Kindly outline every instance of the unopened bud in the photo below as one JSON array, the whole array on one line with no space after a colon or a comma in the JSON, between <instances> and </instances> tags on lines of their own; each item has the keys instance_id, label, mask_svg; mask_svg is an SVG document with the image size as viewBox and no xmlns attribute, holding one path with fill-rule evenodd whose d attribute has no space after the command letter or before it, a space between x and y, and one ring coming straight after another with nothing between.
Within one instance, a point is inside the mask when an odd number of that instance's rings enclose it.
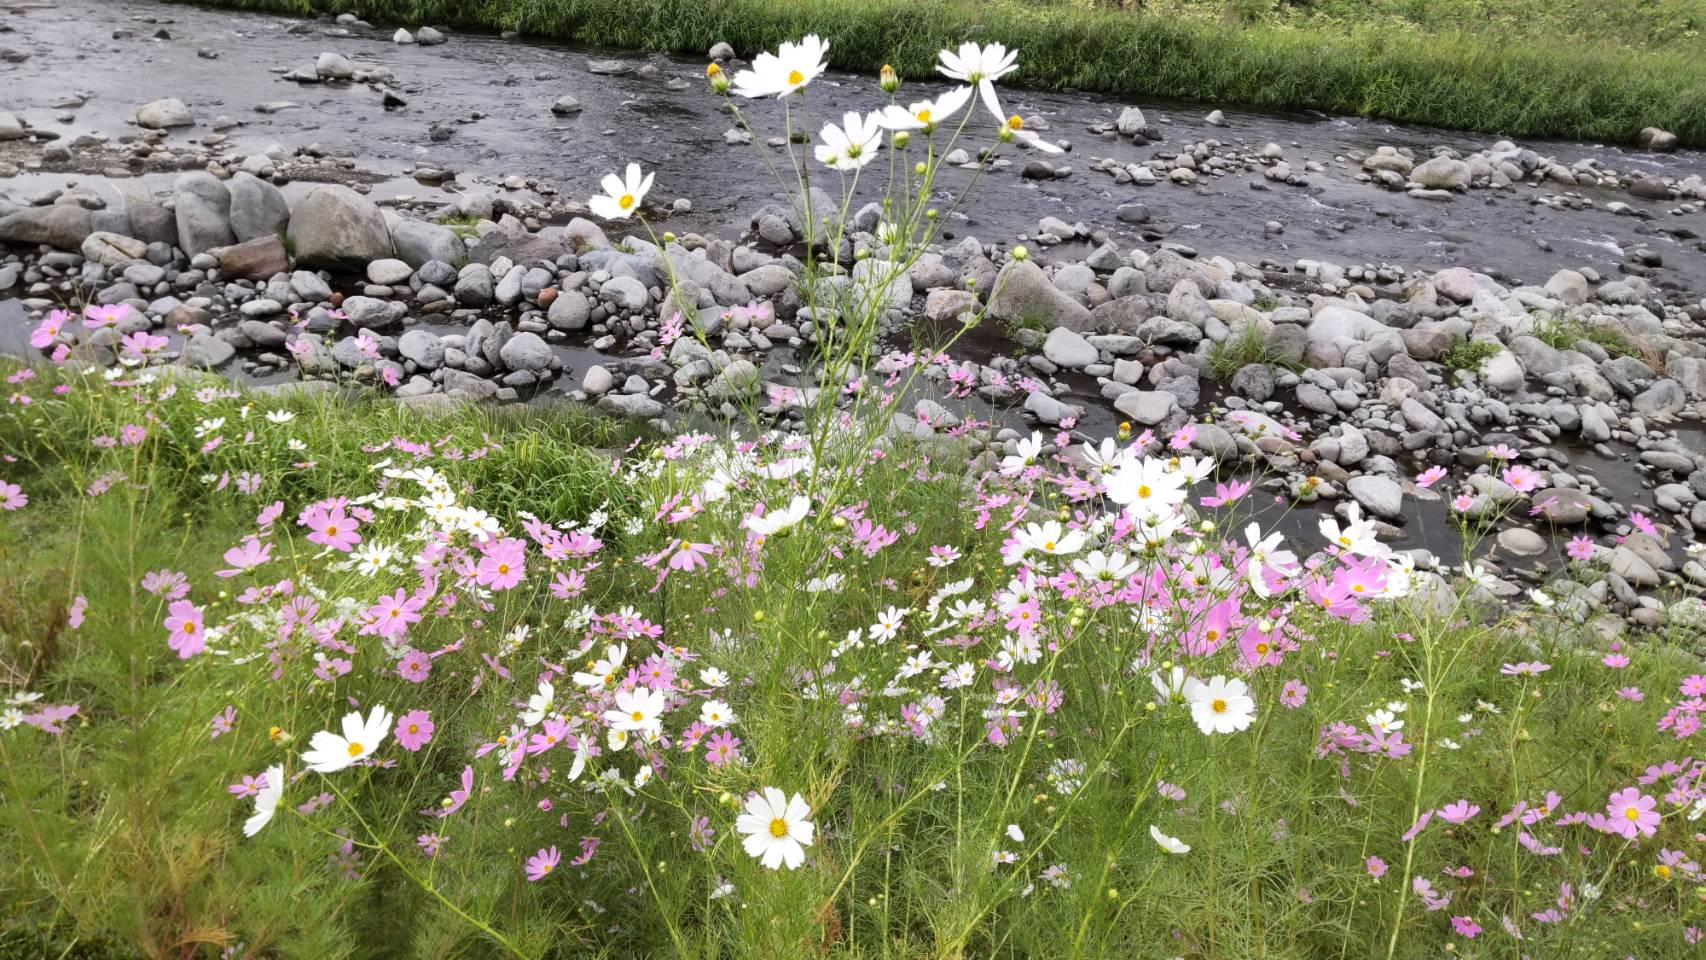
<instances>
[{"instance_id":1,"label":"unopened bud","mask_svg":"<svg viewBox=\"0 0 1706 960\"><path fill-rule=\"evenodd\" d=\"M882 90L887 93L893 93L898 89L899 83L898 75L892 66L884 64L879 73L879 83Z\"/></svg>"}]
</instances>

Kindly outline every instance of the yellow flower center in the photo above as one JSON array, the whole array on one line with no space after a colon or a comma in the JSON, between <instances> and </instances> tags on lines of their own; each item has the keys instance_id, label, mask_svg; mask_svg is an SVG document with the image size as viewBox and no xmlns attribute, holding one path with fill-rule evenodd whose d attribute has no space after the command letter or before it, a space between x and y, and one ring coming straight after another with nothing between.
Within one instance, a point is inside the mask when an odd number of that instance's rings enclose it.
<instances>
[{"instance_id":1,"label":"yellow flower center","mask_svg":"<svg viewBox=\"0 0 1706 960\"><path fill-rule=\"evenodd\" d=\"M349 743L347 750L350 757L356 757L362 754L365 749L361 743L353 741Z\"/></svg>"},{"instance_id":2,"label":"yellow flower center","mask_svg":"<svg viewBox=\"0 0 1706 960\"><path fill-rule=\"evenodd\" d=\"M509 571L509 565L506 563L500 563L497 568L498 572L501 574L507 574Z\"/></svg>"},{"instance_id":3,"label":"yellow flower center","mask_svg":"<svg viewBox=\"0 0 1706 960\"><path fill-rule=\"evenodd\" d=\"M626 210L631 209L634 205L636 201L634 195L625 193L618 200L618 204L621 209Z\"/></svg>"},{"instance_id":4,"label":"yellow flower center","mask_svg":"<svg viewBox=\"0 0 1706 960\"><path fill-rule=\"evenodd\" d=\"M1016 131L1022 129L1023 125L1023 119L1016 114L1009 117L1006 124L1009 129Z\"/></svg>"},{"instance_id":5,"label":"yellow flower center","mask_svg":"<svg viewBox=\"0 0 1706 960\"><path fill-rule=\"evenodd\" d=\"M1210 706L1214 713L1223 713L1227 711L1228 706L1226 701L1222 699L1215 699Z\"/></svg>"},{"instance_id":6,"label":"yellow flower center","mask_svg":"<svg viewBox=\"0 0 1706 960\"><path fill-rule=\"evenodd\" d=\"M1641 815L1641 811L1636 807L1631 806L1625 809L1625 818L1631 821L1635 821L1639 819Z\"/></svg>"},{"instance_id":7,"label":"yellow flower center","mask_svg":"<svg viewBox=\"0 0 1706 960\"><path fill-rule=\"evenodd\" d=\"M788 834L788 824L784 819L779 817L771 820L769 826L769 833L776 838L782 838Z\"/></svg>"},{"instance_id":8,"label":"yellow flower center","mask_svg":"<svg viewBox=\"0 0 1706 960\"><path fill-rule=\"evenodd\" d=\"M631 721L638 723L644 721L644 712L636 710L630 713Z\"/></svg>"},{"instance_id":9,"label":"yellow flower center","mask_svg":"<svg viewBox=\"0 0 1706 960\"><path fill-rule=\"evenodd\" d=\"M338 532L338 526L332 525L327 527L325 531L327 535L335 536Z\"/></svg>"},{"instance_id":10,"label":"yellow flower center","mask_svg":"<svg viewBox=\"0 0 1706 960\"><path fill-rule=\"evenodd\" d=\"M1053 552L1057 546L1054 540L1048 540L1043 545L1044 550L1048 552Z\"/></svg>"},{"instance_id":11,"label":"yellow flower center","mask_svg":"<svg viewBox=\"0 0 1706 960\"><path fill-rule=\"evenodd\" d=\"M931 122L932 112L930 109L926 108L918 111L915 115L917 120L922 123L927 124Z\"/></svg>"},{"instance_id":12,"label":"yellow flower center","mask_svg":"<svg viewBox=\"0 0 1706 960\"><path fill-rule=\"evenodd\" d=\"M1152 494L1152 489L1146 484L1140 486L1137 491L1137 496L1142 499L1148 499Z\"/></svg>"},{"instance_id":13,"label":"yellow flower center","mask_svg":"<svg viewBox=\"0 0 1706 960\"><path fill-rule=\"evenodd\" d=\"M1258 642L1255 647L1257 654L1265 655L1269 650L1269 645L1265 642Z\"/></svg>"},{"instance_id":14,"label":"yellow flower center","mask_svg":"<svg viewBox=\"0 0 1706 960\"><path fill-rule=\"evenodd\" d=\"M801 72L797 70L791 70L787 76L787 80L790 85L799 85L803 83L805 78Z\"/></svg>"},{"instance_id":15,"label":"yellow flower center","mask_svg":"<svg viewBox=\"0 0 1706 960\"><path fill-rule=\"evenodd\" d=\"M415 734L419 732L419 728L418 724L410 724L408 729L408 733Z\"/></svg>"}]
</instances>

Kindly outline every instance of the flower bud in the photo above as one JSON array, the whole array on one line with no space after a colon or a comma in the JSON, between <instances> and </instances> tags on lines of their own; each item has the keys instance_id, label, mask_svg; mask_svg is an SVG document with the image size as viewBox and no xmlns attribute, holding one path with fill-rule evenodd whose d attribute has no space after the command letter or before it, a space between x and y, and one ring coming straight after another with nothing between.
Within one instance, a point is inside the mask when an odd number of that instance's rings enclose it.
<instances>
[{"instance_id":1,"label":"flower bud","mask_svg":"<svg viewBox=\"0 0 1706 960\"><path fill-rule=\"evenodd\" d=\"M1028 250L1026 246L1022 244L1015 244L1011 251L1010 255L1013 260L1022 262L1028 259Z\"/></svg>"},{"instance_id":2,"label":"flower bud","mask_svg":"<svg viewBox=\"0 0 1706 960\"><path fill-rule=\"evenodd\" d=\"M893 94L898 88L899 84L898 75L892 66L884 63L879 74L879 85L884 92Z\"/></svg>"},{"instance_id":3,"label":"flower bud","mask_svg":"<svg viewBox=\"0 0 1706 960\"><path fill-rule=\"evenodd\" d=\"M891 138L893 147L898 150L906 148L910 141L910 133L906 131L895 131Z\"/></svg>"},{"instance_id":4,"label":"flower bud","mask_svg":"<svg viewBox=\"0 0 1706 960\"><path fill-rule=\"evenodd\" d=\"M718 64L714 63L707 64L706 75L711 88L716 94L726 94L730 88L730 81L727 75Z\"/></svg>"},{"instance_id":5,"label":"flower bud","mask_svg":"<svg viewBox=\"0 0 1706 960\"><path fill-rule=\"evenodd\" d=\"M676 235L671 231L666 231L663 235L663 239L665 243L671 243L676 241Z\"/></svg>"}]
</instances>

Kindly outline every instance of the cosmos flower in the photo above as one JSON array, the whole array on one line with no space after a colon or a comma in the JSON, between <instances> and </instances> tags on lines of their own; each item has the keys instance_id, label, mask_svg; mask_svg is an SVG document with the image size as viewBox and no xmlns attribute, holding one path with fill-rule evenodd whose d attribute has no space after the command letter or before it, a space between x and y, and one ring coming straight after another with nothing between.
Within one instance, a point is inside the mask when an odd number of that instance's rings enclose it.
<instances>
[{"instance_id":1,"label":"cosmos flower","mask_svg":"<svg viewBox=\"0 0 1706 960\"><path fill-rule=\"evenodd\" d=\"M324 774L340 771L371 756L391 732L393 721L392 715L382 706L374 706L365 719L358 710L345 715L341 721L342 735L326 731L318 731L310 738L310 749L303 752L302 758L311 770Z\"/></svg>"},{"instance_id":2,"label":"cosmos flower","mask_svg":"<svg viewBox=\"0 0 1706 960\"><path fill-rule=\"evenodd\" d=\"M798 792L789 800L778 788L766 787L746 801L743 814L736 820L736 831L743 835L743 846L749 855L760 860L763 866L773 870L785 864L790 870L798 868L804 861L804 848L813 844L814 824L808 819L812 810Z\"/></svg>"},{"instance_id":3,"label":"cosmos flower","mask_svg":"<svg viewBox=\"0 0 1706 960\"><path fill-rule=\"evenodd\" d=\"M753 61L752 68L738 71L733 78L733 92L747 98L775 97L782 98L801 90L827 69L827 52L829 44L815 35L808 35L798 42L783 42L775 54L761 52Z\"/></svg>"}]
</instances>

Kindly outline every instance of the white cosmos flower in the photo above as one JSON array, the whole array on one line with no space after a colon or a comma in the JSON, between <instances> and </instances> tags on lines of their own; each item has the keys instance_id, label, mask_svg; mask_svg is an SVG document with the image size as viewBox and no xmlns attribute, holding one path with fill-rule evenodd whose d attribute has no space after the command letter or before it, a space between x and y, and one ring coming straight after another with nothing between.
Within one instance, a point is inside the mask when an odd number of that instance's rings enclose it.
<instances>
[{"instance_id":1,"label":"white cosmos flower","mask_svg":"<svg viewBox=\"0 0 1706 960\"><path fill-rule=\"evenodd\" d=\"M795 495L786 508L776 510L762 516L749 516L742 522L748 529L762 537L770 536L797 525L806 515L810 506L810 499L803 495Z\"/></svg>"},{"instance_id":2,"label":"white cosmos flower","mask_svg":"<svg viewBox=\"0 0 1706 960\"><path fill-rule=\"evenodd\" d=\"M603 718L611 725L613 730L653 733L661 729L661 716L665 703L665 694L645 687L618 692L615 699L615 709L605 711Z\"/></svg>"},{"instance_id":3,"label":"white cosmos flower","mask_svg":"<svg viewBox=\"0 0 1706 960\"><path fill-rule=\"evenodd\" d=\"M1044 440L1039 432L1033 432L1032 436L1017 441L1015 454L1006 456L1001 462L1000 471L1003 476L1016 476L1029 467L1036 464L1041 455Z\"/></svg>"},{"instance_id":4,"label":"white cosmos flower","mask_svg":"<svg viewBox=\"0 0 1706 960\"><path fill-rule=\"evenodd\" d=\"M1127 508L1137 519L1173 515L1177 507L1186 500L1185 477L1170 468L1166 461L1154 458L1123 460L1113 472L1103 477L1103 484L1109 500Z\"/></svg>"},{"instance_id":5,"label":"white cosmos flower","mask_svg":"<svg viewBox=\"0 0 1706 960\"><path fill-rule=\"evenodd\" d=\"M268 410L265 416L270 423L277 424L282 424L287 423L295 419L296 415L293 411L285 409Z\"/></svg>"},{"instance_id":6,"label":"white cosmos flower","mask_svg":"<svg viewBox=\"0 0 1706 960\"><path fill-rule=\"evenodd\" d=\"M897 131L923 131L927 134L933 132L941 124L965 106L972 92L971 86L958 86L935 99L915 102L904 108L897 104L891 104L883 108L876 117L877 123L888 130Z\"/></svg>"},{"instance_id":7,"label":"white cosmos flower","mask_svg":"<svg viewBox=\"0 0 1706 960\"><path fill-rule=\"evenodd\" d=\"M383 706L375 706L365 719L359 712L352 712L341 718L342 736L328 731L318 731L310 738L310 748L301 757L311 770L321 773L330 773L342 770L370 756L391 732L393 717Z\"/></svg>"},{"instance_id":8,"label":"white cosmos flower","mask_svg":"<svg viewBox=\"0 0 1706 960\"><path fill-rule=\"evenodd\" d=\"M277 806L282 796L285 781L282 766L275 764L264 771L265 785L260 788L254 797L255 805L255 812L244 824L243 832L245 837L252 837L268 824L275 814Z\"/></svg>"},{"instance_id":9,"label":"white cosmos flower","mask_svg":"<svg viewBox=\"0 0 1706 960\"><path fill-rule=\"evenodd\" d=\"M727 673L719 668L708 667L700 670L700 679L707 686L713 688L720 688L726 685L729 680Z\"/></svg>"},{"instance_id":10,"label":"white cosmos flower","mask_svg":"<svg viewBox=\"0 0 1706 960\"><path fill-rule=\"evenodd\" d=\"M1100 550L1093 550L1084 559L1072 561L1072 569L1085 579L1107 583L1124 582L1141 568L1138 563L1129 560L1123 551L1115 551L1111 554L1105 554Z\"/></svg>"},{"instance_id":11,"label":"white cosmos flower","mask_svg":"<svg viewBox=\"0 0 1706 960\"><path fill-rule=\"evenodd\" d=\"M864 116L851 111L844 114L842 125L826 124L819 133L820 142L814 149L814 155L818 161L835 170L846 171L859 169L873 160L881 146L882 130L875 114Z\"/></svg>"},{"instance_id":12,"label":"white cosmos flower","mask_svg":"<svg viewBox=\"0 0 1706 960\"><path fill-rule=\"evenodd\" d=\"M618 178L614 173L606 175L601 182L601 187L606 193L589 198L588 205L594 214L608 220L618 220L627 218L639 210L641 203L653 184L655 173L642 174L639 163L628 163L624 178Z\"/></svg>"},{"instance_id":13,"label":"white cosmos flower","mask_svg":"<svg viewBox=\"0 0 1706 960\"><path fill-rule=\"evenodd\" d=\"M1402 729L1405 725L1404 721L1397 719L1394 712L1388 709L1378 709L1364 717L1370 728L1384 734L1394 733Z\"/></svg>"},{"instance_id":14,"label":"white cosmos flower","mask_svg":"<svg viewBox=\"0 0 1706 960\"><path fill-rule=\"evenodd\" d=\"M1025 552L1036 551L1050 555L1066 555L1074 553L1081 548L1085 540L1084 532L1077 530L1063 531L1062 525L1058 521L1051 520L1040 523L1030 523L1016 535L1016 539Z\"/></svg>"},{"instance_id":15,"label":"white cosmos flower","mask_svg":"<svg viewBox=\"0 0 1706 960\"><path fill-rule=\"evenodd\" d=\"M1047 153L1064 153L1061 147L1044 139L1034 132L1024 128L1022 116L1013 114L1003 119L998 112L995 116L1002 128L1002 136L1014 139Z\"/></svg>"},{"instance_id":16,"label":"white cosmos flower","mask_svg":"<svg viewBox=\"0 0 1706 960\"><path fill-rule=\"evenodd\" d=\"M1191 847L1179 839L1162 833L1156 826L1151 825L1150 830L1151 836L1161 849L1171 855L1183 855L1190 852Z\"/></svg>"},{"instance_id":17,"label":"white cosmos flower","mask_svg":"<svg viewBox=\"0 0 1706 960\"><path fill-rule=\"evenodd\" d=\"M1298 559L1292 551L1281 548L1283 541L1282 534L1275 532L1263 538L1258 523L1252 522L1245 529L1246 539L1250 546L1250 555L1247 565L1248 580L1254 592L1260 597L1269 597L1272 592L1266 581L1265 573L1271 569L1282 576L1289 576L1297 569Z\"/></svg>"},{"instance_id":18,"label":"white cosmos flower","mask_svg":"<svg viewBox=\"0 0 1706 960\"><path fill-rule=\"evenodd\" d=\"M522 721L529 726L537 725L542 722L551 709L554 703L554 686L548 681L539 681L537 692L529 697L526 708L521 715Z\"/></svg>"},{"instance_id":19,"label":"white cosmos flower","mask_svg":"<svg viewBox=\"0 0 1706 960\"><path fill-rule=\"evenodd\" d=\"M784 864L791 870L798 868L804 861L804 847L813 843L814 825L808 820L810 808L799 793L788 800L782 791L773 787L765 787L761 793L750 798L736 824L737 831L744 835L743 846L749 855L760 859L764 868L775 869Z\"/></svg>"},{"instance_id":20,"label":"white cosmos flower","mask_svg":"<svg viewBox=\"0 0 1706 960\"><path fill-rule=\"evenodd\" d=\"M623 665L627 652L626 643L617 643L606 646L605 657L594 662L590 670L577 672L571 677L575 683L585 688L610 687L614 686L617 673Z\"/></svg>"},{"instance_id":21,"label":"white cosmos flower","mask_svg":"<svg viewBox=\"0 0 1706 960\"><path fill-rule=\"evenodd\" d=\"M1182 696L1186 684L1189 679L1185 669L1181 666L1173 666L1167 675L1156 671L1151 673L1152 684L1157 692L1160 704L1165 705Z\"/></svg>"},{"instance_id":22,"label":"white cosmos flower","mask_svg":"<svg viewBox=\"0 0 1706 960\"><path fill-rule=\"evenodd\" d=\"M1216 675L1205 683L1194 678L1187 680L1183 692L1186 701L1190 707L1193 719L1205 734L1238 732L1249 727L1254 719L1255 705L1243 680Z\"/></svg>"},{"instance_id":23,"label":"white cosmos flower","mask_svg":"<svg viewBox=\"0 0 1706 960\"><path fill-rule=\"evenodd\" d=\"M1025 835L1021 827L1016 824L1009 824L1006 829L1007 836L1015 842L1021 844L1025 842Z\"/></svg>"},{"instance_id":24,"label":"white cosmos flower","mask_svg":"<svg viewBox=\"0 0 1706 960\"><path fill-rule=\"evenodd\" d=\"M828 43L815 35L808 35L798 43L788 42L782 43L776 54L762 52L755 58L751 69L738 71L733 78L733 91L742 97L755 98L771 96L784 97L803 88L827 69L827 55Z\"/></svg>"},{"instance_id":25,"label":"white cosmos flower","mask_svg":"<svg viewBox=\"0 0 1706 960\"><path fill-rule=\"evenodd\" d=\"M707 726L715 728L724 727L733 723L736 718L729 705L720 700L708 700L701 704L700 720Z\"/></svg>"},{"instance_id":26,"label":"white cosmos flower","mask_svg":"<svg viewBox=\"0 0 1706 960\"><path fill-rule=\"evenodd\" d=\"M957 51L940 50L938 71L951 79L962 80L976 87L985 106L999 118L1001 114L992 83L1016 69L1016 51L1009 51L1000 43L983 46L968 41L961 44Z\"/></svg>"}]
</instances>

